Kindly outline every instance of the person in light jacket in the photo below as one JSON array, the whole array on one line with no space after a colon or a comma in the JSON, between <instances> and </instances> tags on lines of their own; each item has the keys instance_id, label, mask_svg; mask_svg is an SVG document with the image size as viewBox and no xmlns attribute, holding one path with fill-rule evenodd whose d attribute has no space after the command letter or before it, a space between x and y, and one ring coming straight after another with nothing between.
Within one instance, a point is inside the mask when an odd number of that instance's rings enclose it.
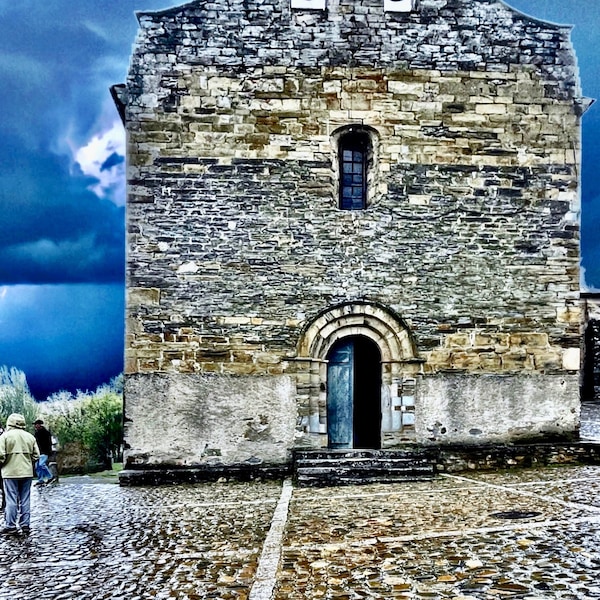
<instances>
[{"instance_id":1,"label":"person in light jacket","mask_svg":"<svg viewBox=\"0 0 600 600\"><path fill-rule=\"evenodd\" d=\"M1 468L0 470L0 492L2 497L1 502L0 511L4 511L6 506L6 502L5 497L3 485L1 473ZM1 424L0 425L0 435L4 434L5 429L3 428Z\"/></svg>"},{"instance_id":2,"label":"person in light jacket","mask_svg":"<svg viewBox=\"0 0 600 600\"><path fill-rule=\"evenodd\" d=\"M9 535L17 534L20 530L27 535L30 531L30 493L33 476L33 466L40 456L39 448L34 436L25 430L26 422L22 415L14 413L7 418L6 430L0 437L0 462L6 503L5 514L5 525L0 534Z\"/></svg>"}]
</instances>

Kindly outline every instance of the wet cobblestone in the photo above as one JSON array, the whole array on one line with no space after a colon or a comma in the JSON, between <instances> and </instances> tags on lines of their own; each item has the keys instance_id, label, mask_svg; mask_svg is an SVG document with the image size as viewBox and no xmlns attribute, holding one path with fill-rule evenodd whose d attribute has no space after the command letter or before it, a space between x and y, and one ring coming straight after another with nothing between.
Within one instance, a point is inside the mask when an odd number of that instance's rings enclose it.
<instances>
[{"instance_id":1,"label":"wet cobblestone","mask_svg":"<svg viewBox=\"0 0 600 600\"><path fill-rule=\"evenodd\" d=\"M507 598L600 598L600 585L595 574L600 567L600 510L596 499L600 490L600 467L569 467L499 474L478 474L473 477L449 477L426 484L411 484L405 487L368 486L369 489L354 488L353 493L328 490L296 490L290 512L276 599L325 598L450 598L455 600ZM499 519L495 514L508 511L536 512L540 514L514 521Z\"/></svg>"},{"instance_id":2,"label":"wet cobblestone","mask_svg":"<svg viewBox=\"0 0 600 600\"><path fill-rule=\"evenodd\" d=\"M0 598L30 598L37 597L59 599L82 598L120 599L165 598L246 598L280 492L278 483L181 486L153 488L122 488L114 484L78 484L65 481L32 493L32 532L30 537L0 539Z\"/></svg>"},{"instance_id":3,"label":"wet cobblestone","mask_svg":"<svg viewBox=\"0 0 600 600\"><path fill-rule=\"evenodd\" d=\"M600 599L600 467L571 467L441 476L430 482L326 488L295 488L292 492L283 538L277 541L281 559L273 577L274 600L295 599L432 598L460 600L516 598L533 599ZM94 598L112 600L179 599L183 600L220 599L266 600L271 596L256 592L257 571L271 522L282 493L281 482L229 483L133 488L63 479L58 485L32 491L32 535L0 539L0 599L25 600L36 598L63 600ZM502 513L522 512L521 519L501 518Z\"/></svg>"}]
</instances>

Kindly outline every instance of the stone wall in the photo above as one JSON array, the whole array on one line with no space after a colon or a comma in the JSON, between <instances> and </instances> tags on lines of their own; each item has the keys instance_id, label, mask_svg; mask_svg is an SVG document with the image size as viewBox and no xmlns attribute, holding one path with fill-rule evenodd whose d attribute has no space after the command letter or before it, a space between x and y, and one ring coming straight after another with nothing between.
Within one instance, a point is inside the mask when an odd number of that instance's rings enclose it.
<instances>
[{"instance_id":1,"label":"stone wall","mask_svg":"<svg viewBox=\"0 0 600 600\"><path fill-rule=\"evenodd\" d=\"M326 444L323 425L326 383L321 365L326 355L303 354L304 334L325 310L349 333L388 339L369 321L373 306L391 316L377 318L405 336L384 369L382 403L394 403L404 382L416 380L417 414L413 439L420 441L453 441L506 440L555 434L572 435L577 431L580 328L578 221L579 120L583 107L568 29L532 20L493 0L421 0L410 13L384 13L382 0L329 2L327 11L291 10L287 0L222 0L142 15L127 85L120 90L128 134L128 291L126 413L130 463L182 463L207 460L210 449L230 463L253 459L284 462L291 446ZM337 134L352 127L369 133L374 155L369 174L369 205L365 211L341 211L337 202ZM156 444L149 416L176 414L165 439L184 435L180 445ZM468 393L457 412L450 408L461 377ZM268 430L267 436L247 437L245 426ZM334 314L333 306L354 316L353 326ZM391 432L385 443L393 445L403 438ZM489 415L503 415L490 428Z\"/></svg>"},{"instance_id":2,"label":"stone wall","mask_svg":"<svg viewBox=\"0 0 600 600\"><path fill-rule=\"evenodd\" d=\"M454 473L459 472L522 468L531 468L549 466L582 465L600 465L600 449L596 443L580 443L570 445L566 444L536 444L503 446L499 445L472 447L445 446L440 448L436 463L436 472L441 473L445 472Z\"/></svg>"},{"instance_id":3,"label":"stone wall","mask_svg":"<svg viewBox=\"0 0 600 600\"><path fill-rule=\"evenodd\" d=\"M131 375L128 380L128 394L142 401L130 403L128 413L128 437L135 440L137 447L152 449L145 453L137 453L130 457L127 464L131 469L139 465L151 467L157 464L173 466L192 466L196 464L220 464L227 462L253 464L260 461L259 456L268 455L273 463L286 463L288 456L288 449L293 446L297 411L289 377L283 376L272 377L268 381L248 376L226 377L162 374Z\"/></svg>"}]
</instances>

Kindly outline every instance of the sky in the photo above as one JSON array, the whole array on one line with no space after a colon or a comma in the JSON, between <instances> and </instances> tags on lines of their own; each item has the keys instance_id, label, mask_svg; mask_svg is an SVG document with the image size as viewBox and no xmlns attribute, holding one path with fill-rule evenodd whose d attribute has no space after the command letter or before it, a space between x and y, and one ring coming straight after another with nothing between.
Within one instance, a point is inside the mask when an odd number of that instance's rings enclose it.
<instances>
[{"instance_id":1,"label":"sky","mask_svg":"<svg viewBox=\"0 0 600 600\"><path fill-rule=\"evenodd\" d=\"M93 390L123 370L125 225L125 134L108 89L114 84L124 82L137 29L136 10L158 10L183 3L178 0L0 0L0 319L0 364L24 370L33 395L40 401L57 391ZM572 36L578 58L584 96L600 99L600 0L509 0L511 6L537 18L575 26ZM583 117L582 212L582 266L585 277L584 290L600 290L600 177L597 173L600 155L600 101Z\"/></svg>"}]
</instances>

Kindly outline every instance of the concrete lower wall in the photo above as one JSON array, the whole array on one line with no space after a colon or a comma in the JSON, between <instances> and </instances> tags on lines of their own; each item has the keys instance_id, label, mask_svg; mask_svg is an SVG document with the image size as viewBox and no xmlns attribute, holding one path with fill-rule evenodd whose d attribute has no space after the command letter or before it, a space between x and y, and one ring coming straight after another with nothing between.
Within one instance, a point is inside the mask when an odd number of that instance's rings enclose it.
<instances>
[{"instance_id":1,"label":"concrete lower wall","mask_svg":"<svg viewBox=\"0 0 600 600\"><path fill-rule=\"evenodd\" d=\"M432 442L437 444L460 443L473 444L514 442L547 439L572 439L577 436L580 416L579 383L577 375L563 373L555 375L485 375L443 374L426 377L419 381L416 411L416 441L420 443Z\"/></svg>"},{"instance_id":2,"label":"concrete lower wall","mask_svg":"<svg viewBox=\"0 0 600 600\"><path fill-rule=\"evenodd\" d=\"M145 374L126 377L125 390L125 467L156 465L181 467L219 463L231 464L268 462L274 464L287 463L289 450L293 445L297 415L294 384L289 376L255 377L237 377L213 375Z\"/></svg>"},{"instance_id":3,"label":"concrete lower wall","mask_svg":"<svg viewBox=\"0 0 600 600\"><path fill-rule=\"evenodd\" d=\"M232 468L261 465L265 467L290 464L292 449L307 446L309 437L315 447L327 445L326 434L310 434L302 430L297 398L298 388L294 375L250 376L184 374L139 374L127 376L125 387L125 468ZM414 443L441 446L453 444L477 445L522 443L540 441L577 439L580 413L577 375L490 375L438 374L417 379Z\"/></svg>"}]
</instances>

